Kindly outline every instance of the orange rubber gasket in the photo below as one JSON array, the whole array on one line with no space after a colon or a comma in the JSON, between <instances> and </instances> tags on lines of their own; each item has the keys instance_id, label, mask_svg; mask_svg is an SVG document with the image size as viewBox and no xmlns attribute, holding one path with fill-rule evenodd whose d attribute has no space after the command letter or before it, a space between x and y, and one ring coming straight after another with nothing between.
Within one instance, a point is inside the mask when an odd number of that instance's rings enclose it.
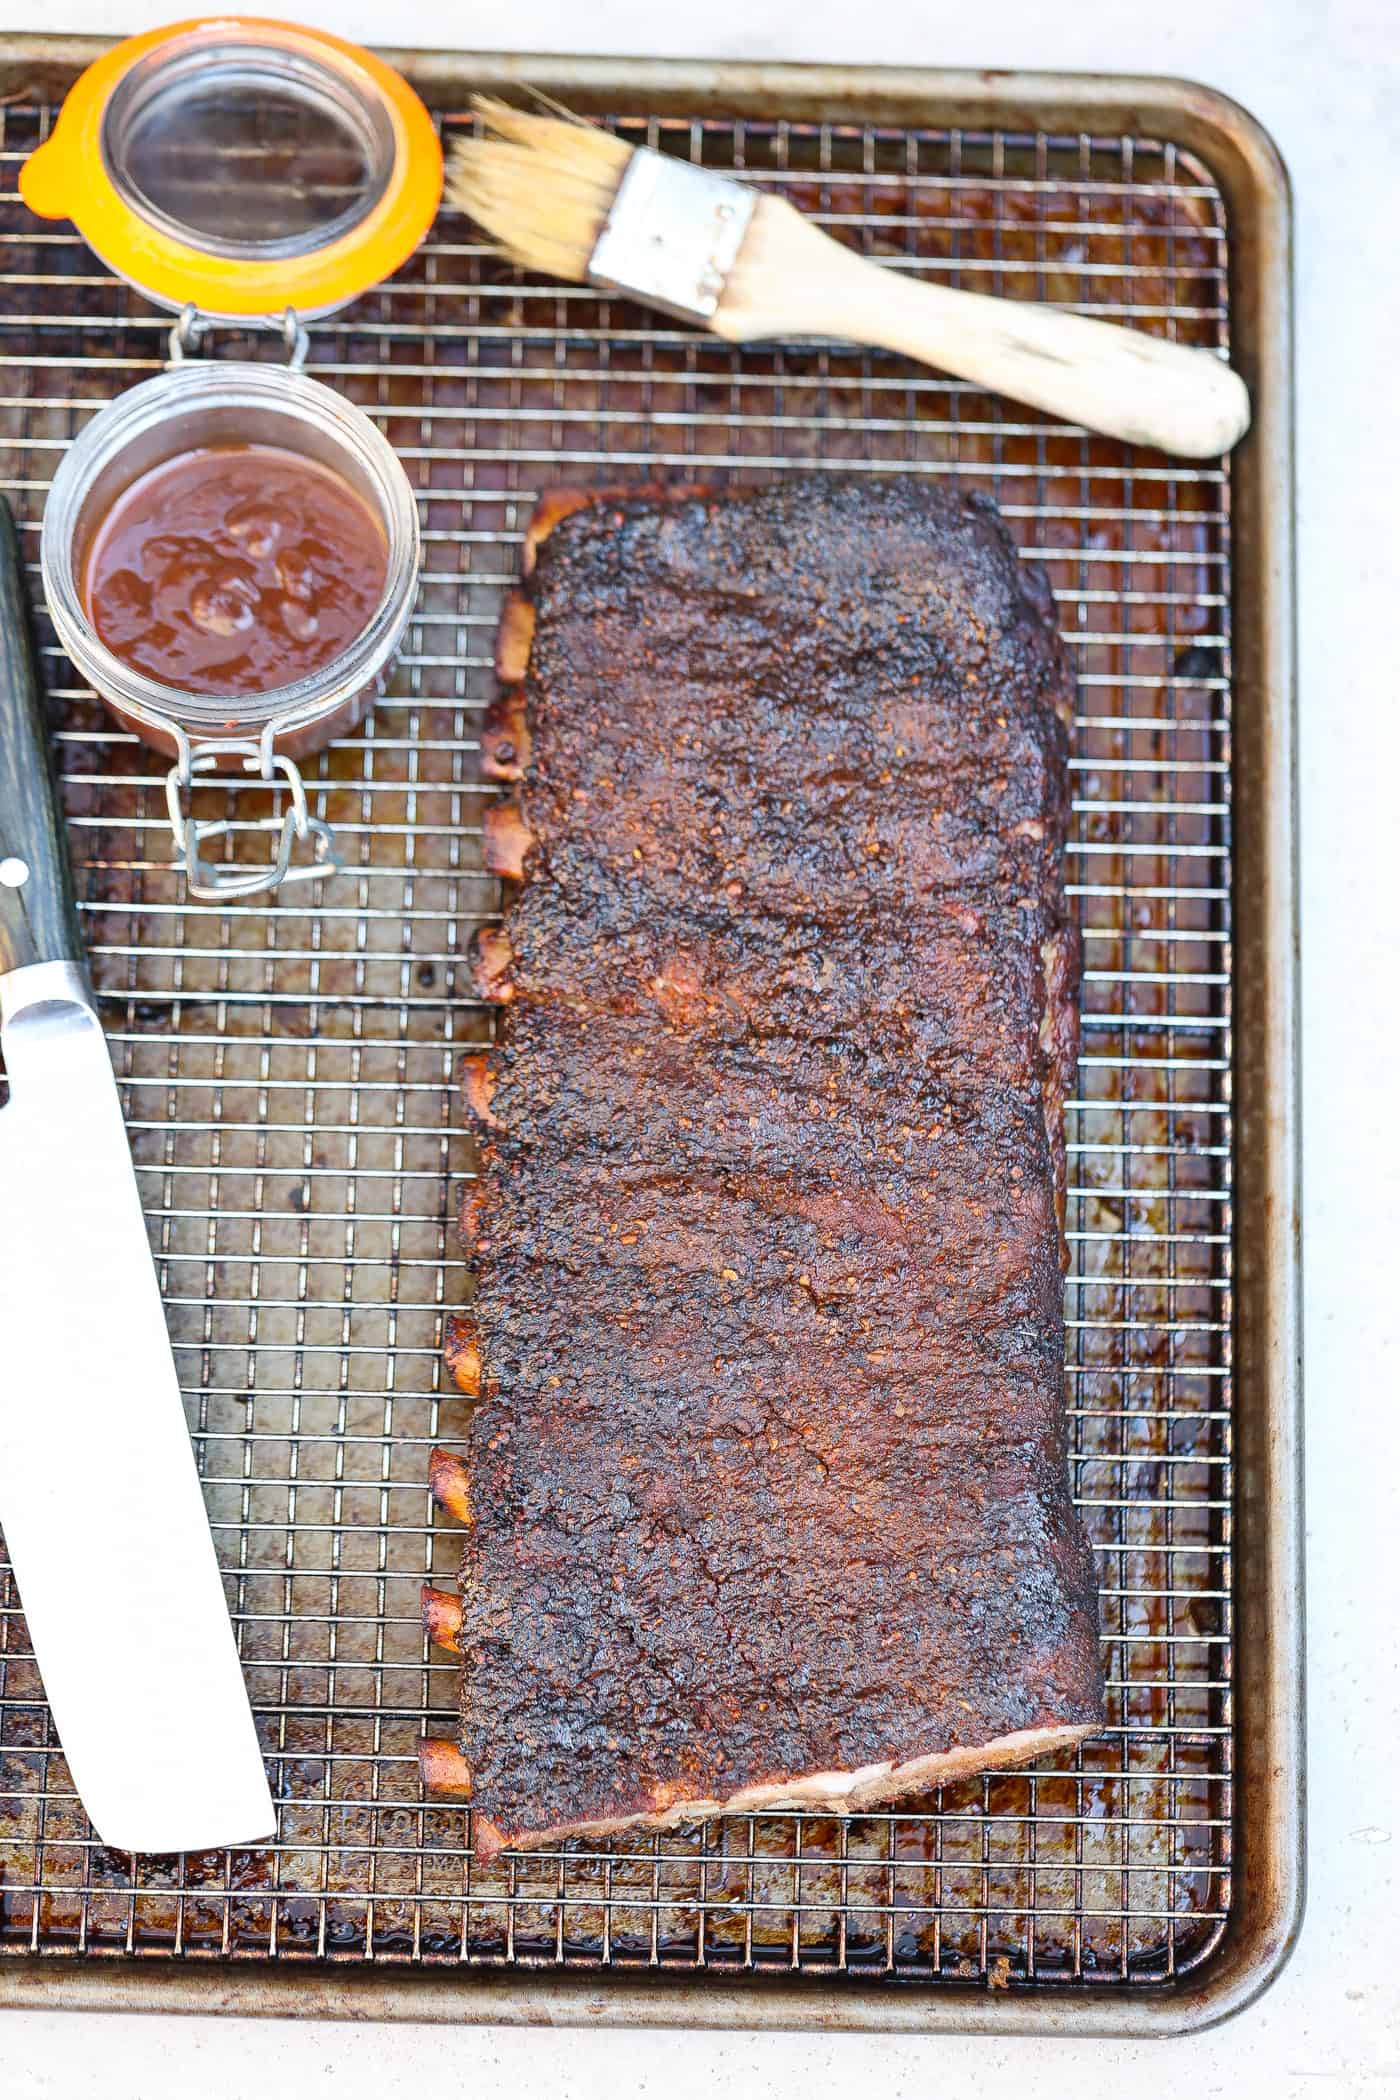
<instances>
[{"instance_id":1,"label":"orange rubber gasket","mask_svg":"<svg viewBox=\"0 0 1400 2100\"><path fill-rule=\"evenodd\" d=\"M126 39L89 66L68 93L51 136L23 163L19 191L29 209L42 218L70 218L101 260L137 288L176 310L190 303L208 314L233 316L276 316L288 308L310 315L342 305L393 273L423 240L440 202L443 174L441 147L429 113L408 83L372 53L326 32L262 18L218 17L191 19ZM217 29L222 37L305 54L361 77L386 106L394 137L393 167L384 193L359 224L325 246L306 255L262 260L217 256L173 240L124 200L108 174L102 147L102 124L111 95L130 68L148 54L206 29Z\"/></svg>"}]
</instances>

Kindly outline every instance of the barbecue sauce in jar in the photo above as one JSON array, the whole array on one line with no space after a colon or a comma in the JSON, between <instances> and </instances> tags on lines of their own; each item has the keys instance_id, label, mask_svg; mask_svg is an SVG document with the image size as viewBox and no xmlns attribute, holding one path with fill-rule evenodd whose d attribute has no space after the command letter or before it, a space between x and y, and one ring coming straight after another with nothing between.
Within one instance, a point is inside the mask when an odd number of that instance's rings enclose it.
<instances>
[{"instance_id":1,"label":"barbecue sauce in jar","mask_svg":"<svg viewBox=\"0 0 1400 2100\"><path fill-rule=\"evenodd\" d=\"M271 691L290 685L341 655L367 626L384 594L388 557L385 533L368 505L337 473L281 446L251 444L196 449L173 457L138 477L116 500L95 531L81 590L92 625L106 648L144 676L184 692L220 697Z\"/></svg>"}]
</instances>

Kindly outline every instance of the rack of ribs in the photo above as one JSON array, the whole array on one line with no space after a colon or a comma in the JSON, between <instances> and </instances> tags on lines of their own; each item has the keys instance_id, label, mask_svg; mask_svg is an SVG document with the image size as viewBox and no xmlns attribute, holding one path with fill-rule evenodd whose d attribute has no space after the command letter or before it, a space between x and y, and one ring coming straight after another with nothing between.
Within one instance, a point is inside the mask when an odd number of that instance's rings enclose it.
<instances>
[{"instance_id":1,"label":"rack of ribs","mask_svg":"<svg viewBox=\"0 0 1400 2100\"><path fill-rule=\"evenodd\" d=\"M487 864L507 879L505 924L478 937L475 983L500 1009L497 1046L466 1063L482 1163L462 1211L476 1303L453 1323L449 1358L473 1408L463 1453L434 1453L434 1494L467 1529L458 1593L425 1592L428 1631L462 1656L460 1738L423 1745L429 1789L471 1799L480 1852L782 1804L846 1811L1074 1745L1104 1719L1094 1570L1067 1480L1063 1332L1064 1102L1076 1060L1078 948L1063 889L1072 681L1043 572L1021 561L991 502L925 481L805 479L722 497L696 490L556 494L539 506L497 648L504 688L484 731L485 775L511 788L487 821Z\"/></svg>"}]
</instances>

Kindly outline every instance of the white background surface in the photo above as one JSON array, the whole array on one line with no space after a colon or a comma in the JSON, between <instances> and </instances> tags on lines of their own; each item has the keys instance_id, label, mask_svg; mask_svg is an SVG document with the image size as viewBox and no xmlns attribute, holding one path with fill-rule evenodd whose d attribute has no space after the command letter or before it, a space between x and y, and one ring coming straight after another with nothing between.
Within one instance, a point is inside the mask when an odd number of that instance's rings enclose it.
<instances>
[{"instance_id":1,"label":"white background surface","mask_svg":"<svg viewBox=\"0 0 1400 2100\"><path fill-rule=\"evenodd\" d=\"M1297 211L1304 1051L1311 1811L1309 1912L1295 1959L1266 1998L1225 2027L1190 2040L1137 2045L380 2027L31 2013L0 2015L0 2092L88 2100L309 2096L561 2095L772 2096L1101 2096L1123 2090L1292 2097L1400 2091L1399 1650L1393 1541L1400 1524L1400 1417L1396 1338L1400 1283L1397 1048L1400 1043L1400 731L1400 273L1400 11L1388 0L1068 0L985 0L974 8L944 0L718 0L666 8L632 0L537 0L528 12L411 0L260 0L255 13L287 12L364 41L563 51L1171 73L1203 80L1244 102L1275 136L1292 171ZM0 0L0 28L127 32L195 10L118 0Z\"/></svg>"}]
</instances>

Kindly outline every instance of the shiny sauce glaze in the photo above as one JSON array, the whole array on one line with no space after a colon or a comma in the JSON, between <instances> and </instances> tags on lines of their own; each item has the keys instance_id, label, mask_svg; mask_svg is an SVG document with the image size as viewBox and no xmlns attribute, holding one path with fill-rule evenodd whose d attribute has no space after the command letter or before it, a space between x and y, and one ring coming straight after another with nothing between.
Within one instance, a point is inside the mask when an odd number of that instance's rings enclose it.
<instances>
[{"instance_id":1,"label":"shiny sauce glaze","mask_svg":"<svg viewBox=\"0 0 1400 2100\"><path fill-rule=\"evenodd\" d=\"M199 449L174 456L137 479L118 497L96 532L86 566L83 594L96 634L116 656L151 679L190 693L223 696L269 691L291 684L335 659L364 631L382 596L387 570L386 537L370 508L344 480L315 461L276 446L248 445Z\"/></svg>"}]
</instances>

